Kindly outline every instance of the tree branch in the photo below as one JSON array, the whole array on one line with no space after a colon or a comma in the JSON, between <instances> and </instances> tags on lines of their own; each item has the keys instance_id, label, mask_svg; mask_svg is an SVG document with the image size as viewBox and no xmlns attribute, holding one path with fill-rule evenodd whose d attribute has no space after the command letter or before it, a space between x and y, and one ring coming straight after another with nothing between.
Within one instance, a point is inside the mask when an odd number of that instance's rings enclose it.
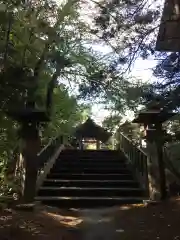
<instances>
[{"instance_id":1,"label":"tree branch","mask_svg":"<svg viewBox=\"0 0 180 240\"><path fill-rule=\"evenodd\" d=\"M3 66L4 64L4 69L5 71L7 60L8 50L10 35L11 29L13 17L12 18L12 14L10 11L9 16L8 27L6 37L6 42L4 55Z\"/></svg>"}]
</instances>

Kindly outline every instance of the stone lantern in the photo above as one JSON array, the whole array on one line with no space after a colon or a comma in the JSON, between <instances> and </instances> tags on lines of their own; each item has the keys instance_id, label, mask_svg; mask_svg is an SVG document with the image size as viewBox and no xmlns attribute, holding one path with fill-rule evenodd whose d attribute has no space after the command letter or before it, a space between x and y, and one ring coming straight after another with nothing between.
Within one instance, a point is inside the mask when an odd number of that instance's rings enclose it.
<instances>
[{"instance_id":1,"label":"stone lantern","mask_svg":"<svg viewBox=\"0 0 180 240\"><path fill-rule=\"evenodd\" d=\"M22 68L22 75L24 75L30 83L27 88L24 92L24 101L25 102L21 101L21 107L16 106L14 109L8 109L7 114L18 122L20 126L19 133L20 138L22 141L22 154L25 172L24 186L22 195L24 203L29 203L34 201L36 185L37 176L38 168L38 158L37 154L40 150L41 144L39 133L39 128L40 124L44 123L49 121L49 117L47 115L47 109L41 110L37 108L35 98L35 93L37 89L37 82L35 78L32 74L30 75L26 74L26 73Z\"/></svg>"},{"instance_id":2,"label":"stone lantern","mask_svg":"<svg viewBox=\"0 0 180 240\"><path fill-rule=\"evenodd\" d=\"M151 106L148 110L138 113L140 114L132 121L135 123L143 124L145 129L146 134L147 146L147 150L149 158L148 161L148 169L150 188L150 197L154 200L165 199L167 195L166 187L166 183L165 168L163 158L163 147L164 143L163 140L164 132L162 128L162 123L166 121L175 115L175 113L170 112L166 112L159 108L158 105L153 105L155 106Z\"/></svg>"},{"instance_id":3,"label":"stone lantern","mask_svg":"<svg viewBox=\"0 0 180 240\"><path fill-rule=\"evenodd\" d=\"M24 108L26 109L22 109L14 111L9 111L9 115L13 118L19 123L20 127L19 132L20 138L22 141L22 154L24 163L25 175L23 191L22 195L23 199L22 199L24 203L31 203L34 201L36 186L36 184L38 168L39 167L37 154L40 150L41 148L41 142L39 134L39 127L40 123L41 123L49 121L49 118L47 116L45 111L38 110L34 108Z\"/></svg>"}]
</instances>

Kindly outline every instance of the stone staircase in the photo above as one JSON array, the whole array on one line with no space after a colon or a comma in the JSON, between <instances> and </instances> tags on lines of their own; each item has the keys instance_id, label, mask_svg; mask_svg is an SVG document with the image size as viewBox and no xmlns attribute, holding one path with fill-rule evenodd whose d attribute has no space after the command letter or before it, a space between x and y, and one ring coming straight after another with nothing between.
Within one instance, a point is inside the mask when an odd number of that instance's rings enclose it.
<instances>
[{"instance_id":1,"label":"stone staircase","mask_svg":"<svg viewBox=\"0 0 180 240\"><path fill-rule=\"evenodd\" d=\"M105 207L124 204L140 203L144 198L144 192L140 187L138 182L133 175L132 171L130 169L124 156L117 151L103 150L64 150L60 155L38 192L37 200L47 205L51 205L61 207L77 207L81 208L86 207Z\"/></svg>"}]
</instances>

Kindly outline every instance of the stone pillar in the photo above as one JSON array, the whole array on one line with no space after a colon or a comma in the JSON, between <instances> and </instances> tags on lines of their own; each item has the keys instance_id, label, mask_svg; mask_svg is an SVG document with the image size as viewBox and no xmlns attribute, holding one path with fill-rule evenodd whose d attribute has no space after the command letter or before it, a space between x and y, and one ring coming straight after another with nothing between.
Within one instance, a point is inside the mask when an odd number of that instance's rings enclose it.
<instances>
[{"instance_id":1,"label":"stone pillar","mask_svg":"<svg viewBox=\"0 0 180 240\"><path fill-rule=\"evenodd\" d=\"M23 124L22 130L21 130L23 134L22 136L23 140L23 148L22 152L24 160L25 170L25 178L23 196L23 202L26 203L32 203L34 200L36 189L36 184L38 168L38 162L37 153L40 151L41 145L39 134L39 132L36 126L34 125Z\"/></svg>"},{"instance_id":2,"label":"stone pillar","mask_svg":"<svg viewBox=\"0 0 180 240\"><path fill-rule=\"evenodd\" d=\"M158 162L159 170L160 180L161 196L161 200L162 200L166 199L167 195L166 180L165 165L163 157L163 148L164 144L163 139L163 135L162 124L156 124L156 130L157 134L156 143L157 150Z\"/></svg>"},{"instance_id":3,"label":"stone pillar","mask_svg":"<svg viewBox=\"0 0 180 240\"><path fill-rule=\"evenodd\" d=\"M98 140L96 140L96 149L99 150L100 150L100 141Z\"/></svg>"},{"instance_id":4,"label":"stone pillar","mask_svg":"<svg viewBox=\"0 0 180 240\"><path fill-rule=\"evenodd\" d=\"M79 139L80 145L80 150L83 150L84 146L83 145L83 139L81 138Z\"/></svg>"},{"instance_id":5,"label":"stone pillar","mask_svg":"<svg viewBox=\"0 0 180 240\"><path fill-rule=\"evenodd\" d=\"M160 184L160 179L158 165L157 150L155 142L151 142L148 140L147 139L147 143L148 161L148 169L149 187L150 199L153 200L159 200L161 199Z\"/></svg>"},{"instance_id":6,"label":"stone pillar","mask_svg":"<svg viewBox=\"0 0 180 240\"><path fill-rule=\"evenodd\" d=\"M162 200L166 198L166 189L165 172L162 149L162 135L161 128L157 127L153 129L149 129L147 132L147 147L148 157L148 168L150 196L151 200Z\"/></svg>"}]
</instances>

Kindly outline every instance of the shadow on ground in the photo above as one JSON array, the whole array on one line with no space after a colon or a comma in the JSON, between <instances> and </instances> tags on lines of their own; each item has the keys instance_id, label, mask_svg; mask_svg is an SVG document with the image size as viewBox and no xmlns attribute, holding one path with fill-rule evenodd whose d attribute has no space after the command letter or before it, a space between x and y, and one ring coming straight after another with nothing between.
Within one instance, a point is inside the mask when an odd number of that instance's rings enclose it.
<instances>
[{"instance_id":1,"label":"shadow on ground","mask_svg":"<svg viewBox=\"0 0 180 240\"><path fill-rule=\"evenodd\" d=\"M1 213L0 220L0 240L12 240L27 239L25 240L35 239L42 240L40 239L63 240L72 240L81 239L80 234L76 226L81 223L81 219L78 217L78 213L74 211L67 210L61 210L45 206L35 207L35 210L32 212L23 211L17 210L7 209Z\"/></svg>"},{"instance_id":2,"label":"shadow on ground","mask_svg":"<svg viewBox=\"0 0 180 240\"><path fill-rule=\"evenodd\" d=\"M152 205L138 204L140 205L131 205L111 208L107 209L85 210L81 211L81 217L83 220L81 224L81 228L82 232L83 240L111 240L136 240L156 240L160 239L165 240L180 240L180 198L170 200L165 202Z\"/></svg>"},{"instance_id":3,"label":"shadow on ground","mask_svg":"<svg viewBox=\"0 0 180 240\"><path fill-rule=\"evenodd\" d=\"M116 230L120 229L119 234L121 240L128 240L132 239L145 240L152 240L156 239L171 240L180 240L180 198L165 202L154 205L145 206L141 205L140 206L124 207L124 210L121 209L117 211L114 217L114 222Z\"/></svg>"},{"instance_id":4,"label":"shadow on ground","mask_svg":"<svg viewBox=\"0 0 180 240\"><path fill-rule=\"evenodd\" d=\"M180 198L172 199L173 200L153 205L137 205L125 206L102 209L78 209L64 210L43 206L37 207L34 212L29 212L13 210L9 209L1 213L0 220L0 240L35 239L41 240L43 239L54 240L100 240L114 240L118 239L125 240L153 240L157 239L170 240L180 240L180 228L179 224L180 220Z\"/></svg>"}]
</instances>

